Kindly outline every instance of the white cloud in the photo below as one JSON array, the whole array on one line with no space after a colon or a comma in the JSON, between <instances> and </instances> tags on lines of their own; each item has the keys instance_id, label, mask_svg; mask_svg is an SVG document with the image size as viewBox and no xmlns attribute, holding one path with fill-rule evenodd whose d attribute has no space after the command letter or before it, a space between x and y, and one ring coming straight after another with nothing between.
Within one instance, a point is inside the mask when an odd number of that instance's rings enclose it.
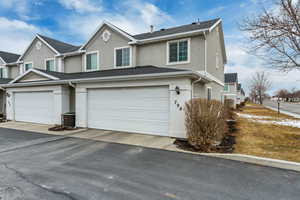
<instances>
[{"instance_id":1,"label":"white cloud","mask_svg":"<svg viewBox=\"0 0 300 200\"><path fill-rule=\"evenodd\" d=\"M6 51L8 51L16 53L22 53L24 50L29 44L33 38L34 34L38 32L44 32L44 31L35 26L19 20L10 20L6 18L2 17L0 17L0 31L6 34L1 34L0 37L1 50Z\"/></svg>"},{"instance_id":2,"label":"white cloud","mask_svg":"<svg viewBox=\"0 0 300 200\"><path fill-rule=\"evenodd\" d=\"M72 10L74 10L79 13L94 12L99 12L102 10L101 1L96 1L98 2L91 0L58 0L60 1L58 2L66 8Z\"/></svg>"},{"instance_id":3,"label":"white cloud","mask_svg":"<svg viewBox=\"0 0 300 200\"><path fill-rule=\"evenodd\" d=\"M67 17L61 24L64 29L67 28L69 32L82 38L86 40L96 29L103 20L106 20L117 26L127 32L133 34L144 32L150 30L150 25L155 25L155 27L159 26L167 22L171 22L172 18L166 13L161 10L156 6L147 2L140 0L125 0L114 9L118 9L117 14L115 14L116 12L104 11L100 13L94 13L86 15L79 15L75 14Z\"/></svg>"}]
</instances>

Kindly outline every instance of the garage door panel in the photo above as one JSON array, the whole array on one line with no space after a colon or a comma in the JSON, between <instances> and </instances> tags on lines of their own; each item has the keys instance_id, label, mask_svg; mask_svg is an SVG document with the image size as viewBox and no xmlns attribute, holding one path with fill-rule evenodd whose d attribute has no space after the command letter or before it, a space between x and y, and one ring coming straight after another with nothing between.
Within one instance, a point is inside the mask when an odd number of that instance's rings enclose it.
<instances>
[{"instance_id":1,"label":"garage door panel","mask_svg":"<svg viewBox=\"0 0 300 200\"><path fill-rule=\"evenodd\" d=\"M16 121L20 121L38 123L49 124L53 124L53 102L54 100L53 93L49 91L45 92L19 92L15 93L15 98L14 96L15 102L14 106L15 108L15 119Z\"/></svg>"},{"instance_id":2,"label":"garage door panel","mask_svg":"<svg viewBox=\"0 0 300 200\"><path fill-rule=\"evenodd\" d=\"M169 94L168 87L141 87L139 88L125 88L103 89L92 89L88 90L88 127L95 128L113 130L122 131L144 133L162 135L168 135L169 109Z\"/></svg>"}]
</instances>

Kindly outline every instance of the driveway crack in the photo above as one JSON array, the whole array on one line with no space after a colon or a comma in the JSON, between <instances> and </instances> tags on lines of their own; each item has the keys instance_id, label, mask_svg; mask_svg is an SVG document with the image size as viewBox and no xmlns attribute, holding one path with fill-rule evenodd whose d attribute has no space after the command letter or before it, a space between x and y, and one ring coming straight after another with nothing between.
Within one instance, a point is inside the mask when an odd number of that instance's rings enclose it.
<instances>
[{"instance_id":1,"label":"driveway crack","mask_svg":"<svg viewBox=\"0 0 300 200\"><path fill-rule=\"evenodd\" d=\"M36 183L25 176L23 173L12 167L7 165L6 163L3 163L3 166L7 169L13 172L19 177L28 183L48 192L63 196L69 199L73 200L77 200L76 198L71 195L72 194L66 191L63 191L57 190L53 188L49 187L45 185L41 185L37 183Z\"/></svg>"}]
</instances>

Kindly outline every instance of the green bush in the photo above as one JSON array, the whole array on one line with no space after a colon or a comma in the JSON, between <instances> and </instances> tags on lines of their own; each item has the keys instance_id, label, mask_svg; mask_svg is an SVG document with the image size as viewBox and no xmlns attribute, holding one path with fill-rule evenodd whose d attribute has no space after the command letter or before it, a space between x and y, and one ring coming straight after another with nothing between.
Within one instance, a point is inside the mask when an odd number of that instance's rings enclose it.
<instances>
[{"instance_id":1,"label":"green bush","mask_svg":"<svg viewBox=\"0 0 300 200\"><path fill-rule=\"evenodd\" d=\"M225 135L227 125L226 124L226 110L224 105L220 102L215 100L199 99L194 99L186 103L185 116L186 114L185 123L187 134L189 144L193 146L195 149L207 152L209 152L213 150L217 144L221 142Z\"/></svg>"}]
</instances>

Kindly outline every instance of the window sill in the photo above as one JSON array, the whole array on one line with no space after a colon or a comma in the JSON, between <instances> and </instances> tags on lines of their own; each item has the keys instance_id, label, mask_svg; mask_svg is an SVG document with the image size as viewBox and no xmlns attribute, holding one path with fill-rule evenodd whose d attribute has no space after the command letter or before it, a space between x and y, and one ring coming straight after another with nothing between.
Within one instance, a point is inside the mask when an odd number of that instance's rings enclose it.
<instances>
[{"instance_id":1,"label":"window sill","mask_svg":"<svg viewBox=\"0 0 300 200\"><path fill-rule=\"evenodd\" d=\"M114 66L115 70L116 69L129 68L133 66L130 65L128 66Z\"/></svg>"},{"instance_id":2,"label":"window sill","mask_svg":"<svg viewBox=\"0 0 300 200\"><path fill-rule=\"evenodd\" d=\"M191 62L189 61L184 61L180 62L169 62L165 64L167 65L177 65L188 64Z\"/></svg>"}]
</instances>

